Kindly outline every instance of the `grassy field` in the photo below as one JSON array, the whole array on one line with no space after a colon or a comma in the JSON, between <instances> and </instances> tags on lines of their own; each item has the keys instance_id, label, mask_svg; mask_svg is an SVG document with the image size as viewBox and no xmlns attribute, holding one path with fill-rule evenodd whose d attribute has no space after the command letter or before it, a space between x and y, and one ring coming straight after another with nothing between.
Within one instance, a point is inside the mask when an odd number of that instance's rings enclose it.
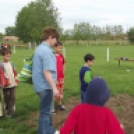
<instances>
[{"instance_id":1,"label":"grassy field","mask_svg":"<svg viewBox=\"0 0 134 134\"><path fill-rule=\"evenodd\" d=\"M133 52L134 46L108 46L110 51L110 60L108 63L106 60L106 52L107 46L66 46L66 62L65 83L65 89L64 93L65 93L64 101L66 101L68 97L74 96L78 96L80 95L79 86L79 71L82 65L84 64L83 57L86 53L92 53L95 57L95 61L92 67L91 67L94 75L99 75L106 80L108 84L111 91L111 95L117 95L120 93L128 93L128 94L133 96L134 94L133 88L134 86L134 62L128 62L122 61L120 67L118 67L118 63L117 62L114 58L121 57L134 58ZM32 113L38 111L39 107L39 100L33 89L32 85L28 85L26 84L20 83L18 87L16 89L16 110L14 118L10 119L6 118L7 117L1 118L0 119L0 134L35 134L37 133L37 129L33 124L28 122L28 119L31 114ZM18 49L15 54L13 52L12 56L11 61L13 61L18 72L20 71L23 65L23 59L29 56L31 56L34 51L35 50L19 49ZM126 71L129 70L131 71Z\"/></svg>"}]
</instances>

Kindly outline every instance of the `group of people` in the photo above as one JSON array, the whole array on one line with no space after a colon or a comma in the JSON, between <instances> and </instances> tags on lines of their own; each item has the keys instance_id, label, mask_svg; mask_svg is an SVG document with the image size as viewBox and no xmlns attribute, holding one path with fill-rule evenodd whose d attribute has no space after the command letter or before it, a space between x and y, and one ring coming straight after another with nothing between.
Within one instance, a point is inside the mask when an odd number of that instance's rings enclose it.
<instances>
[{"instance_id":1,"label":"group of people","mask_svg":"<svg viewBox=\"0 0 134 134\"><path fill-rule=\"evenodd\" d=\"M110 96L110 91L105 80L101 78L97 77L92 78L92 72L90 67L93 63L95 58L92 54L86 54L84 57L85 64L82 67L80 71L81 93L81 103L74 107L74 108L70 113L68 117L63 125L59 131L55 130L52 124L51 112L53 103L53 97L59 98L63 95L60 95L59 86L61 87L64 81L63 77L59 77L64 75L64 64L60 72L56 73L56 66L61 66L59 60L64 61L63 56L60 56L58 60L57 56L60 54L56 54L56 58L55 59L55 54L51 48L53 46L57 47L59 43L57 42L59 38L59 33L53 28L44 28L42 35L42 42L37 48L34 54L33 59L33 65L32 76L34 88L36 92L40 99L40 110L38 128L38 134L72 134L70 133L78 134L124 134L124 125L120 124L116 117L110 109L104 106ZM56 87L56 83L62 84ZM60 51L60 46L59 49Z\"/></svg>"},{"instance_id":2,"label":"group of people","mask_svg":"<svg viewBox=\"0 0 134 134\"><path fill-rule=\"evenodd\" d=\"M60 36L56 29L51 27L43 29L42 36L42 43L37 47L33 56L32 74L32 78L34 89L40 100L40 110L38 124L38 134L72 134L70 133L79 134L124 134L124 127L118 120L111 110L104 105L108 100L110 96L110 91L106 82L103 78L95 77L92 76L92 72L90 67L91 67L95 59L93 55L89 53L84 56L85 63L81 68L79 74L81 86L81 102L76 106L73 109L68 116L65 122L61 127L59 131L54 128L52 124L52 112L55 112L55 107L54 102L57 97L58 103L56 109L63 110L68 110L62 103L64 82L65 60L63 54L62 56L61 51L63 46L62 43L58 41ZM5 102L5 107L7 111L7 117L12 117L14 113L15 98L14 94L16 83L13 72L14 67L9 60L10 59L11 51L5 47L3 54L1 50L1 52L3 59L1 67L2 69L4 66L4 75L8 76L10 83L8 87L4 86ZM54 47L54 52L53 50L51 47Z\"/></svg>"}]
</instances>

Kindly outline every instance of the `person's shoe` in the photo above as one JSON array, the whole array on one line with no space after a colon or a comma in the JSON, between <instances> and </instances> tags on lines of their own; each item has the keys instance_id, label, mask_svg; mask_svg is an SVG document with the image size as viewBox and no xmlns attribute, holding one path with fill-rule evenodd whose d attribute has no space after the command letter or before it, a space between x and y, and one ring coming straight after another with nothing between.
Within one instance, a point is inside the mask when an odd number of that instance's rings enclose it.
<instances>
[{"instance_id":1,"label":"person's shoe","mask_svg":"<svg viewBox=\"0 0 134 134\"><path fill-rule=\"evenodd\" d=\"M5 115L2 115L1 114L0 119L5 117L3 116Z\"/></svg>"},{"instance_id":2,"label":"person's shoe","mask_svg":"<svg viewBox=\"0 0 134 134\"><path fill-rule=\"evenodd\" d=\"M6 114L6 117L11 118L14 116L11 114Z\"/></svg>"},{"instance_id":3,"label":"person's shoe","mask_svg":"<svg viewBox=\"0 0 134 134\"><path fill-rule=\"evenodd\" d=\"M52 109L51 112L51 114L56 114L55 109Z\"/></svg>"},{"instance_id":4,"label":"person's shoe","mask_svg":"<svg viewBox=\"0 0 134 134\"><path fill-rule=\"evenodd\" d=\"M59 105L59 107L58 105L56 109L59 110L69 110L63 105Z\"/></svg>"},{"instance_id":5,"label":"person's shoe","mask_svg":"<svg viewBox=\"0 0 134 134\"><path fill-rule=\"evenodd\" d=\"M57 131L53 134L61 134L59 133L61 132Z\"/></svg>"}]
</instances>

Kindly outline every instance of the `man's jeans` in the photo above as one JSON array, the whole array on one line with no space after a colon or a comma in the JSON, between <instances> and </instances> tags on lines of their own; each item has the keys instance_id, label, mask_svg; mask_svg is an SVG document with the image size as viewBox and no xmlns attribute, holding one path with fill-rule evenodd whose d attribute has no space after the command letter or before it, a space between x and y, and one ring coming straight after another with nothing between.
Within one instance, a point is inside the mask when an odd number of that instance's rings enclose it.
<instances>
[{"instance_id":1,"label":"man's jeans","mask_svg":"<svg viewBox=\"0 0 134 134\"><path fill-rule=\"evenodd\" d=\"M52 121L51 114L50 112L53 99L53 93L52 89L47 89L49 90L44 90L40 92L36 93L39 95L40 99L40 108L39 123L39 127L38 134L54 134L55 132L55 130L53 126L52 125Z\"/></svg>"},{"instance_id":2,"label":"man's jeans","mask_svg":"<svg viewBox=\"0 0 134 134\"><path fill-rule=\"evenodd\" d=\"M85 102L86 92L82 91L81 92L81 103L84 103Z\"/></svg>"}]
</instances>

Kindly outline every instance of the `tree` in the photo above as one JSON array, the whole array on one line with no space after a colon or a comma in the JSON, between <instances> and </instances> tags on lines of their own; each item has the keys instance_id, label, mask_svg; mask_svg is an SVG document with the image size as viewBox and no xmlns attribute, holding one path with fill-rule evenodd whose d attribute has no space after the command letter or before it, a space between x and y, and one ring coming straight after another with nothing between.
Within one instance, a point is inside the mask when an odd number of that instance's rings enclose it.
<instances>
[{"instance_id":1,"label":"tree","mask_svg":"<svg viewBox=\"0 0 134 134\"><path fill-rule=\"evenodd\" d=\"M13 26L9 26L5 28L5 35L10 36L15 36L15 27Z\"/></svg>"},{"instance_id":2,"label":"tree","mask_svg":"<svg viewBox=\"0 0 134 134\"><path fill-rule=\"evenodd\" d=\"M0 40L2 40L4 35L2 35L4 34L0 32Z\"/></svg>"},{"instance_id":3,"label":"tree","mask_svg":"<svg viewBox=\"0 0 134 134\"><path fill-rule=\"evenodd\" d=\"M43 28L50 26L55 27L59 32L60 30L60 22L61 18L59 17L59 13L57 8L54 7L54 5L51 0L37 0L34 2L32 2L27 5L28 6L23 7L21 11L18 14L16 18L15 27L16 33L18 36L20 38L26 42L27 41L40 41L41 39L41 32Z\"/></svg>"},{"instance_id":4,"label":"tree","mask_svg":"<svg viewBox=\"0 0 134 134\"><path fill-rule=\"evenodd\" d=\"M72 30L70 29L68 29L66 30L61 33L60 39L63 43L64 42L67 40L71 40L72 36Z\"/></svg>"},{"instance_id":5,"label":"tree","mask_svg":"<svg viewBox=\"0 0 134 134\"><path fill-rule=\"evenodd\" d=\"M74 28L72 32L73 36L73 39L76 40L76 44L78 45L79 41L81 38L81 34L79 26L79 24L74 24Z\"/></svg>"},{"instance_id":6,"label":"tree","mask_svg":"<svg viewBox=\"0 0 134 134\"><path fill-rule=\"evenodd\" d=\"M79 26L81 33L81 39L83 40L87 40L88 45L89 45L89 41L91 34L91 25L89 23L83 22L79 24Z\"/></svg>"},{"instance_id":7,"label":"tree","mask_svg":"<svg viewBox=\"0 0 134 134\"><path fill-rule=\"evenodd\" d=\"M134 43L134 27L133 27L129 29L128 34L128 38L130 42L130 43Z\"/></svg>"},{"instance_id":8,"label":"tree","mask_svg":"<svg viewBox=\"0 0 134 134\"><path fill-rule=\"evenodd\" d=\"M85 22L82 22L78 24L74 24L74 27L72 31L72 35L74 40L76 40L76 43L78 46L79 40L87 40L89 45L89 40L91 33L91 28L90 24Z\"/></svg>"}]
</instances>

